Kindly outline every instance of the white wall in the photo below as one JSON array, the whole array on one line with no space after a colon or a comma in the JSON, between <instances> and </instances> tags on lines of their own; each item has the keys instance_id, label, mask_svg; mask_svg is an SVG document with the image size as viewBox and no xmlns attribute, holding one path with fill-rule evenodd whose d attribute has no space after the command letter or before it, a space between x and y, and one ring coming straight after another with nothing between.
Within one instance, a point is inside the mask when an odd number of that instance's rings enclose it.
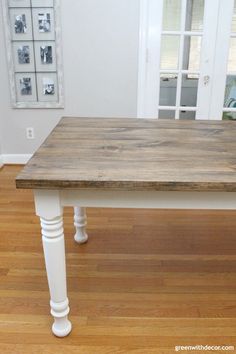
<instances>
[{"instance_id":1,"label":"white wall","mask_svg":"<svg viewBox=\"0 0 236 354\"><path fill-rule=\"evenodd\" d=\"M7 67L4 47L2 17L0 19L0 77L0 142L2 137L2 154L31 154L39 146L62 116L70 116L136 117L137 87L139 24L139 0L61 0L61 10L63 39L62 43L65 86L65 110L19 109L11 109L10 104ZM35 127L35 140L26 140L26 127Z\"/></svg>"}]
</instances>

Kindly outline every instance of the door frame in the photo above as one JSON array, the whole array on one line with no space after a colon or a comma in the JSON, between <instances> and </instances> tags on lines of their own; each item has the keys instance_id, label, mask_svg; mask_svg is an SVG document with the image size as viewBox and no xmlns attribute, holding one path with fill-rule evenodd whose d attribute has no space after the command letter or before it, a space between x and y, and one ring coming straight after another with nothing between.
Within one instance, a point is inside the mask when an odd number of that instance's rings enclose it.
<instances>
[{"instance_id":1,"label":"door frame","mask_svg":"<svg viewBox=\"0 0 236 354\"><path fill-rule=\"evenodd\" d=\"M158 77L159 73L160 62L161 40L160 36L162 23L162 1L150 0L140 0L140 16L139 39L139 54L138 77L137 113L137 118L157 118L157 107L156 100L159 90L159 81L152 78Z\"/></svg>"}]
</instances>

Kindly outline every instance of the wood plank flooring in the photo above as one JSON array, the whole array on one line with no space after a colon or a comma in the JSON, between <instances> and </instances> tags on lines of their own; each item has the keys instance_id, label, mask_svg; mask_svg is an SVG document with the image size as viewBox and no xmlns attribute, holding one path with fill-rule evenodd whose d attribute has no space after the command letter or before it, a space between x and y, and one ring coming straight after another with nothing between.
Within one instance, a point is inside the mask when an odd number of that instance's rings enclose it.
<instances>
[{"instance_id":1,"label":"wood plank flooring","mask_svg":"<svg viewBox=\"0 0 236 354\"><path fill-rule=\"evenodd\" d=\"M6 166L0 170L0 354L117 354L130 353L134 354L175 353L175 345L232 345L236 346L236 211L212 211L88 209L88 225L89 243L79 246L73 240L73 214L71 208L66 208L64 217L67 258L68 288L73 326L73 331L69 337L60 340L51 334L50 328L52 320L49 314L49 298L38 219L34 214L32 192L28 190L15 190L14 178L22 168L19 166Z\"/></svg>"}]
</instances>

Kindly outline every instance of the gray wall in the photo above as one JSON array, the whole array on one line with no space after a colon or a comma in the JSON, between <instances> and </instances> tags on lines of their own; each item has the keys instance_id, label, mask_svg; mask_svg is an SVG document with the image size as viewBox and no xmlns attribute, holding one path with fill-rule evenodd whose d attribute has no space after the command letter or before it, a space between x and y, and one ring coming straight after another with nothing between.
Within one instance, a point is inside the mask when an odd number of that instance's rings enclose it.
<instances>
[{"instance_id":1,"label":"gray wall","mask_svg":"<svg viewBox=\"0 0 236 354\"><path fill-rule=\"evenodd\" d=\"M35 151L62 116L83 116L90 117L97 116L110 117L135 117L137 113L137 88L139 13L139 1L135 0L61 0L61 10L63 39L62 43L65 86L65 109L55 110L30 109L24 110L10 108L10 101L6 58L4 54L0 55L0 143L3 154L29 154ZM26 140L26 127L35 127L35 140ZM0 22L0 52L4 53L3 27L1 15Z\"/></svg>"}]
</instances>

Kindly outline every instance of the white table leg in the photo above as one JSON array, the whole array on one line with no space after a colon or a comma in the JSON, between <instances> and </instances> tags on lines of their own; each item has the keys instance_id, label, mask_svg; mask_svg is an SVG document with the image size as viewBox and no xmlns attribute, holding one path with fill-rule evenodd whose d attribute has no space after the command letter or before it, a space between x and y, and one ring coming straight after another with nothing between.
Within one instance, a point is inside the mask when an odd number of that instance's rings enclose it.
<instances>
[{"instance_id":1,"label":"white table leg","mask_svg":"<svg viewBox=\"0 0 236 354\"><path fill-rule=\"evenodd\" d=\"M54 323L52 327L52 330L55 335L59 337L63 337L69 334L72 327L70 322L67 317L69 310L69 302L67 297L66 274L65 252L62 210L60 203L60 199L57 192L45 192L35 191L35 199L37 215L40 216L42 232L42 238L45 260L48 281L51 299L50 303L51 309L51 313L54 318Z\"/></svg>"},{"instance_id":2,"label":"white table leg","mask_svg":"<svg viewBox=\"0 0 236 354\"><path fill-rule=\"evenodd\" d=\"M87 218L86 213L86 209L83 207L74 207L74 223L76 230L76 232L74 238L77 243L82 244L87 242L88 240L88 236L86 232Z\"/></svg>"}]
</instances>

